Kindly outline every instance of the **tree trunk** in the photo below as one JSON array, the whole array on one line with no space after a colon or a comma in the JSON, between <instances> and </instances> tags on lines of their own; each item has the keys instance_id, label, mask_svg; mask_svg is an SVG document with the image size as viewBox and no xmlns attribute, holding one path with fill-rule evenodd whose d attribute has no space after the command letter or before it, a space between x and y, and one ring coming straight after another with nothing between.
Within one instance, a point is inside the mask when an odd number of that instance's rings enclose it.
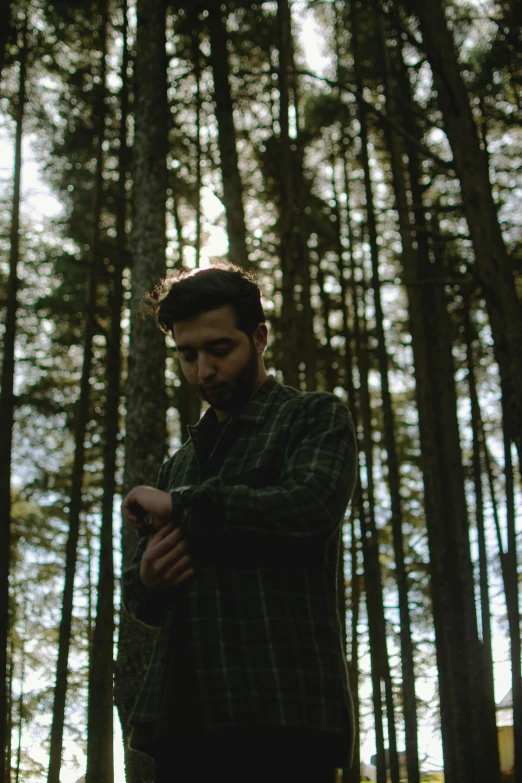
<instances>
[{"instance_id":1,"label":"tree trunk","mask_svg":"<svg viewBox=\"0 0 522 783\"><path fill-rule=\"evenodd\" d=\"M74 452L68 524L69 529L66 547L65 573L61 620L59 629L58 650L50 744L48 783L60 783L60 778L67 685L74 588L82 497L82 489L85 453L84 443L86 429L89 418L90 386L90 376L93 353L93 339L96 329L95 313L96 305L97 277L100 260L100 241L104 159L103 148L106 112L106 83L107 8L105 2L101 9L102 22L100 30L101 69L100 78L100 91L93 112L97 128L95 177L93 192L93 219L89 275L87 287L83 358L79 395L76 407L74 425Z\"/></svg>"},{"instance_id":2,"label":"tree trunk","mask_svg":"<svg viewBox=\"0 0 522 783\"><path fill-rule=\"evenodd\" d=\"M365 517L366 513L360 474L359 459L357 465L357 478L352 505L351 540L351 608L352 612L351 649L349 668L349 678L354 708L354 732L355 736L354 753L351 768L344 772L343 783L360 783L361 775L360 740L359 669L359 650L358 627L361 597L361 580L358 571L358 550L355 525L355 519L359 519L361 540L367 525ZM360 404L356 394L353 376L354 368L348 312L348 288L345 276L346 267L343 249L341 211L339 201L336 195L337 244L338 248L339 280L341 290L344 348L344 375L350 408L359 448L358 408ZM344 183L346 224L351 260L351 289L352 295L351 308L353 315L354 331L358 336L359 330L356 287L354 276L355 265L353 255L355 244L351 214L351 198L347 162L347 151L344 141L344 135L341 131L341 155ZM380 765L384 765L384 746L382 741L382 754L379 750ZM382 707L380 713L380 732L382 736ZM339 74L339 57L337 48L337 71ZM336 28L339 18L336 12Z\"/></svg>"},{"instance_id":3,"label":"tree trunk","mask_svg":"<svg viewBox=\"0 0 522 783\"><path fill-rule=\"evenodd\" d=\"M418 746L418 727L416 706L414 661L408 598L408 584L404 558L404 549L402 533L402 503L399 486L399 474L395 443L393 418L387 378L388 372L381 357L380 362L382 377L386 379L383 389L383 402L387 450L389 456L390 488L392 507L392 525L399 597L401 654L403 673L403 687L406 751L406 761L409 783L419 783L420 777ZM401 234L404 245L409 244L408 253L412 253L408 200L402 169L402 153L398 136L392 128L388 128L387 137L390 150L393 179ZM392 83L391 67L382 17L378 21L383 65L387 115L396 120L395 98ZM377 307L376 312L379 327L379 341L384 338L380 297L376 292ZM374 279L378 279L377 269L374 269Z\"/></svg>"},{"instance_id":4,"label":"tree trunk","mask_svg":"<svg viewBox=\"0 0 522 783\"><path fill-rule=\"evenodd\" d=\"M468 383L471 406L471 424L473 436L472 455L473 478L475 490L476 521L479 556L479 577L482 641L484 688L484 702L480 708L488 725L487 738L488 746L485 756L489 764L488 774L490 781L500 780L500 766L494 690L494 671L492 649L491 614L490 609L488 570L488 562L483 509L484 505L481 462L481 455L483 448L480 421L480 410L475 378L475 365L473 357L473 336L469 301L464 302L464 338L466 345L468 369Z\"/></svg>"},{"instance_id":5,"label":"tree trunk","mask_svg":"<svg viewBox=\"0 0 522 783\"><path fill-rule=\"evenodd\" d=\"M140 309L141 298L165 275L167 169L166 164L168 118L166 80L166 59L165 4L160 0L138 0L137 15L138 20L135 67L135 138L134 142L132 255L131 328L128 365L124 485L123 494L138 484L154 484L165 454L166 432L165 359L166 352L164 339L153 320L143 318ZM126 751L125 755L127 783L146 783L153 780L152 763L144 755L128 750L130 728L128 722L150 658L155 635L122 611L120 618L115 697L121 721ZM122 526L122 568L128 568L136 546L136 537L129 525Z\"/></svg>"},{"instance_id":6,"label":"tree trunk","mask_svg":"<svg viewBox=\"0 0 522 783\"><path fill-rule=\"evenodd\" d=\"M192 55L196 85L195 103L196 115L196 148L195 155L196 177L195 189L196 191L196 221L195 254L196 268L200 268L201 252L201 233L202 221L201 198L202 176L201 168L202 158L201 135L201 115L202 109L201 86L201 66L199 9L197 5L190 5L189 10L192 14L191 35L191 41Z\"/></svg>"},{"instance_id":7,"label":"tree trunk","mask_svg":"<svg viewBox=\"0 0 522 783\"><path fill-rule=\"evenodd\" d=\"M409 631L409 615L402 535L402 506L400 497L398 463L395 445L394 424L388 378L388 362L384 334L382 305L381 303L377 233L368 148L368 129L365 103L357 98L357 110L360 127L362 164L364 175L365 194L372 274L379 366L381 377L385 438L388 462L388 474L392 511L392 522L400 607L407 622L407 631ZM395 715L389 661L386 649L384 647L382 676L385 680L389 742L389 762L392 783L399 783L399 766L396 740ZM363 95L363 81L360 57L359 31L356 0L350 0L350 15L355 82L358 96ZM369 412L369 398L365 400L367 392L362 388L361 396L364 427L371 427L371 416ZM363 549L367 547L372 560L372 570L376 571L375 579L377 579L378 565L377 549L369 548L370 542L363 537ZM413 659L411 647L411 637L409 637L410 646L406 649L409 654L408 663L411 667L410 682L413 678ZM372 537L371 544L377 546L377 531L373 525L370 529ZM384 616L378 620L383 626L381 633L385 644L386 634ZM365 382L367 383L367 368L365 368ZM413 704L416 696L413 692ZM363 383L361 372L361 388ZM367 587L367 601L369 596ZM380 584L380 572L378 578Z\"/></svg>"},{"instance_id":8,"label":"tree trunk","mask_svg":"<svg viewBox=\"0 0 522 783\"><path fill-rule=\"evenodd\" d=\"M305 185L303 172L305 147L301 127L299 93L299 77L295 66L291 19L289 14L289 64L291 75L296 136L292 143L295 150L293 156L290 148L290 159L295 161L293 177L294 181L293 190L295 202L295 215L296 225L294 229L295 239L295 267L300 288L300 299L301 307L299 325L301 335L300 348L301 363L305 364L304 377L304 388L309 391L317 391L317 342L314 326L314 310L311 299L311 263L308 245L310 231L306 207L309 190ZM327 381L327 389L333 391L335 384L330 376ZM329 338L327 350L331 351Z\"/></svg>"},{"instance_id":9,"label":"tree trunk","mask_svg":"<svg viewBox=\"0 0 522 783\"><path fill-rule=\"evenodd\" d=\"M486 151L481 147L466 88L462 78L453 38L447 26L442 0L412 0L420 23L424 48L431 66L445 128L453 154L455 169L459 178L462 192L463 209L468 223L476 260L476 274L485 297L494 340L495 357L499 367L505 410L505 424L510 440L516 444L519 462L522 466L522 357L522 313L514 282L513 267L505 246L492 193Z\"/></svg>"},{"instance_id":10,"label":"tree trunk","mask_svg":"<svg viewBox=\"0 0 522 783\"><path fill-rule=\"evenodd\" d=\"M279 48L279 123L280 127L279 146L280 161L279 182L279 222L280 258L282 277L282 297L281 330L283 338L280 344L280 351L275 358L277 366L283 369L284 383L299 389L298 346L298 314L296 306L296 296L297 272L295 262L296 251L295 244L295 198L293 181L292 156L289 128L289 73L291 65L291 18L288 0L278 0Z\"/></svg>"},{"instance_id":11,"label":"tree trunk","mask_svg":"<svg viewBox=\"0 0 522 783\"><path fill-rule=\"evenodd\" d=\"M18 699L18 726L17 749L15 775L15 783L19 783L20 776L21 758L23 719L24 688L25 684L25 669L26 661L25 644L27 640L27 594L24 590L22 598L22 606L24 626L24 631L22 635L21 642L22 649L21 650L20 679L20 691Z\"/></svg>"},{"instance_id":12,"label":"tree trunk","mask_svg":"<svg viewBox=\"0 0 522 783\"><path fill-rule=\"evenodd\" d=\"M184 250L185 244L182 232L182 225L180 216L179 201L179 195L177 192L176 187L177 183L174 176L174 181L172 189L172 213L176 230L178 245L178 252L175 264L175 269L180 270L184 268Z\"/></svg>"},{"instance_id":13,"label":"tree trunk","mask_svg":"<svg viewBox=\"0 0 522 783\"><path fill-rule=\"evenodd\" d=\"M352 502L351 527L351 540L350 555L351 571L350 582L351 586L350 595L351 625L350 646L350 656L348 664L349 681L350 685L353 705L354 723L353 729L354 735L354 748L352 764L350 768L344 771L343 783L360 783L361 773L360 742L360 714L359 691L359 650L358 627L361 595L358 568L358 549L356 531L356 520L363 512L361 487L358 481L359 489L355 490L354 502Z\"/></svg>"},{"instance_id":14,"label":"tree trunk","mask_svg":"<svg viewBox=\"0 0 522 783\"><path fill-rule=\"evenodd\" d=\"M504 582L510 638L510 648L512 685L515 769L515 783L522 783L522 697L521 652L519 598L519 573L517 559L516 522L514 481L511 451L511 444L508 432L504 431L504 442L506 489L506 503L507 549L502 556L503 564L502 570Z\"/></svg>"},{"instance_id":15,"label":"tree trunk","mask_svg":"<svg viewBox=\"0 0 522 783\"><path fill-rule=\"evenodd\" d=\"M515 519L512 467L509 447L505 449L506 503L507 503L508 551L504 550L499 514L490 455L479 410L479 414L479 423L485 468L488 481L493 516L505 595L510 638L510 650L512 685L515 763L515 782L520 783L521 764L517 764L517 758L522 758L522 681L520 668L521 654L521 643L519 631L520 623L518 589L518 569L516 552Z\"/></svg>"},{"instance_id":16,"label":"tree trunk","mask_svg":"<svg viewBox=\"0 0 522 783\"><path fill-rule=\"evenodd\" d=\"M237 151L233 112L233 104L229 79L229 67L227 45L227 32L220 2L208 4L208 25L211 42L210 60L213 74L215 110L218 127L218 138L223 186L223 202L225 206L228 238L229 238L229 258L232 263L244 268L248 267L248 257L246 241L246 229L242 193L242 188Z\"/></svg>"},{"instance_id":17,"label":"tree trunk","mask_svg":"<svg viewBox=\"0 0 522 783\"><path fill-rule=\"evenodd\" d=\"M18 299L19 227L23 124L26 94L27 18L24 23L22 47L20 54L19 85L16 110L16 122L13 194L10 235L9 272L7 284L3 355L1 378L0 405L0 630L0 746L1 752L0 783L6 780L5 766L7 739L8 694L7 683L8 656L9 600L9 556L11 541L11 479L12 471L11 458L15 402L14 391L15 345L17 322Z\"/></svg>"},{"instance_id":18,"label":"tree trunk","mask_svg":"<svg viewBox=\"0 0 522 783\"><path fill-rule=\"evenodd\" d=\"M11 779L12 739L13 723L13 711L14 707L13 700L14 659L14 646L11 634L10 654L8 663L7 682L7 736L5 762L5 783L10 783Z\"/></svg>"},{"instance_id":19,"label":"tree trunk","mask_svg":"<svg viewBox=\"0 0 522 783\"><path fill-rule=\"evenodd\" d=\"M355 282L355 263L352 251L352 289L354 316L354 330L356 349L356 355L360 378L359 395L362 429L362 448L366 471L366 495L368 512L361 514L361 534L364 568L364 579L368 622L375 729L377 764L377 783L386 783L385 745L383 725L383 711L381 685L388 663L386 643L385 621L383 609L382 587L378 551L378 535L375 520L375 506L372 427L371 422L371 406L368 381L369 363L365 317L359 318L359 298Z\"/></svg>"},{"instance_id":20,"label":"tree trunk","mask_svg":"<svg viewBox=\"0 0 522 783\"><path fill-rule=\"evenodd\" d=\"M10 30L10 21L12 0L5 0L0 6L0 76L1 78L5 60L5 52Z\"/></svg>"},{"instance_id":21,"label":"tree trunk","mask_svg":"<svg viewBox=\"0 0 522 783\"><path fill-rule=\"evenodd\" d=\"M443 282L444 273L440 258L431 264L416 148L408 146L409 176L413 205L416 249L412 240L412 227L405 213L403 196L398 200L403 246L403 281L407 288L415 372L421 455L425 493L425 507L430 555L432 597L438 667L445 777L446 783L487 782L483 775L488 766L480 759L484 744L484 727L479 708L483 692L483 680L480 674L480 658L468 533L468 523L458 425L450 324L446 304ZM397 157L394 169L395 192L406 191L405 172ZM401 119L411 136L418 135L412 111L405 111ZM403 74L403 65L400 60L397 74L403 99L410 94Z\"/></svg>"},{"instance_id":22,"label":"tree trunk","mask_svg":"<svg viewBox=\"0 0 522 783\"><path fill-rule=\"evenodd\" d=\"M126 228L127 210L126 186L128 167L127 125L129 110L129 91L127 75L129 56L127 37L127 0L123 0L122 57L122 87L120 92L119 171L118 192L116 212L117 246L114 267L111 277L108 310L112 313L107 348L105 430L102 512L96 621L90 663L89 681L87 762L86 783L113 783L114 775L113 749L114 607L113 516L119 425L120 384L121 368L121 314L123 303L123 272L126 265L128 253Z\"/></svg>"}]
</instances>

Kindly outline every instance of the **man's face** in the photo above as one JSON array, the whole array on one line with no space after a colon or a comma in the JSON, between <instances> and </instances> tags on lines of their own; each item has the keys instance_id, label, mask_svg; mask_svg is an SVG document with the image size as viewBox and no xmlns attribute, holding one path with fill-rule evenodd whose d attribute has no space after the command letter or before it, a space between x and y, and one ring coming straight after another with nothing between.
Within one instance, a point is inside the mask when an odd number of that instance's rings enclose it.
<instances>
[{"instance_id":1,"label":"man's face","mask_svg":"<svg viewBox=\"0 0 522 783\"><path fill-rule=\"evenodd\" d=\"M235 311L228 305L199 315L192 319L174 324L173 333L182 369L187 380L197 391L200 397L205 400L217 411L230 414L242 407L266 378L261 357L266 344L267 330L265 324L259 324L251 340L245 333L237 328Z\"/></svg>"}]
</instances>

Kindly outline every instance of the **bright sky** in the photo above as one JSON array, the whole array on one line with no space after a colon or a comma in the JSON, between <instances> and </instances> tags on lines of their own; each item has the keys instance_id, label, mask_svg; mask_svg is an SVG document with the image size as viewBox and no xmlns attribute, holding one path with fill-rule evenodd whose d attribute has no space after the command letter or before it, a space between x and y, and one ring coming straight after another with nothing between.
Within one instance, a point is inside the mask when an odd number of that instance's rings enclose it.
<instances>
[{"instance_id":1,"label":"bright sky","mask_svg":"<svg viewBox=\"0 0 522 783\"><path fill-rule=\"evenodd\" d=\"M23 149L23 179L22 184L23 202L22 213L29 216L36 230L41 230L43 220L57 216L61 210L60 202L50 194L40 175L42 163L34 153L30 137L25 137ZM312 12L306 10L305 0L294 0L294 18L301 20L300 36L309 69L321 74L328 63L328 58L323 55L323 35L318 33ZM497 637L494 643L494 656L497 663L495 669L495 693L497 702L504 697L510 687L510 670L508 660L508 641ZM425 754L429 755L431 763L425 768L436 768L442 765L439 733L429 725L421 725L419 739L421 757ZM202 265L206 267L208 258L226 252L227 244L224 229L218 226L210 230L209 240L202 253ZM8 141L4 129L0 127L0 181L9 182L12 175L12 142ZM85 761L78 746L64 748L64 757L78 756L80 768L62 769L61 783L75 783L83 773ZM124 783L123 758L123 748L118 716L115 709L115 783ZM204 189L202 196L203 211L211 221L224 210L221 204L209 189ZM368 763L375 750L373 734L369 732L364 738L362 744L362 760ZM430 699L433 688L433 682L418 682L418 696ZM372 692L368 683L362 695L369 698ZM39 760L46 764L46 758L43 753ZM367 662L363 662L364 667L368 667Z\"/></svg>"}]
</instances>

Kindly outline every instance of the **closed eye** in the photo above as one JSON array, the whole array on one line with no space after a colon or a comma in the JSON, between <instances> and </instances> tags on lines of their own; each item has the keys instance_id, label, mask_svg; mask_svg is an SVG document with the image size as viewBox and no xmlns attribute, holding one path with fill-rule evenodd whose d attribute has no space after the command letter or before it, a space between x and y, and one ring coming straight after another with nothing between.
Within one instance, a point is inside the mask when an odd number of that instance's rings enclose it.
<instances>
[{"instance_id":1,"label":"closed eye","mask_svg":"<svg viewBox=\"0 0 522 783\"><path fill-rule=\"evenodd\" d=\"M224 357L230 353L230 349L226 348L228 349L216 350L210 351L211 355L219 357ZM180 354L181 358L184 362L191 363L196 359L196 355L192 354L186 355Z\"/></svg>"}]
</instances>

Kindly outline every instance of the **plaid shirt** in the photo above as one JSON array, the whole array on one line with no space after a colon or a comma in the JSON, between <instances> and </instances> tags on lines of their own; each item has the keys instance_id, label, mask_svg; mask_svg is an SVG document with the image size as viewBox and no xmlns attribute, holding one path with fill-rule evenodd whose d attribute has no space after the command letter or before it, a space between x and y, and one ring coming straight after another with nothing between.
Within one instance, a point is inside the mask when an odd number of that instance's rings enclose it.
<instances>
[{"instance_id":1,"label":"plaid shirt","mask_svg":"<svg viewBox=\"0 0 522 783\"><path fill-rule=\"evenodd\" d=\"M353 740L352 713L338 607L337 576L343 518L354 488L356 472L356 444L349 409L332 393L306 393L280 384L270 375L239 415L227 419L205 466L203 443L207 429L216 426L216 414L210 407L195 427L189 427L190 438L161 468L157 486L166 492L187 485L191 488L179 495L174 492L174 512L190 545L195 574L189 582L161 598L149 592L139 580L139 563L149 539L141 539L132 565L122 576L124 606L138 621L161 628L151 662L131 720L136 730L132 746L150 752L149 742L139 738L139 728L158 726L168 662L178 643L177 626L181 621L205 731L217 731L253 727L269 729L280 727L344 734L348 758Z\"/></svg>"}]
</instances>

